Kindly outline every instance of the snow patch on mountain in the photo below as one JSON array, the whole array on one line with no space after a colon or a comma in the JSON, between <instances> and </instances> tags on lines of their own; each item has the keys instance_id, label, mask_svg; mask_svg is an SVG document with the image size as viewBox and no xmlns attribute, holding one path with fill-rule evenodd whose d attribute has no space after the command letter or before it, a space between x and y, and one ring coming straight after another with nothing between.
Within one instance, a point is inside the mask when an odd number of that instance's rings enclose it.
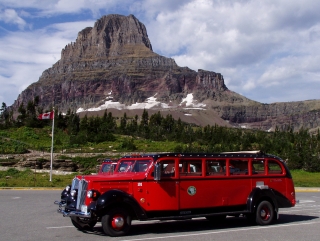
<instances>
[{"instance_id":1,"label":"snow patch on mountain","mask_svg":"<svg viewBox=\"0 0 320 241\"><path fill-rule=\"evenodd\" d=\"M160 108L164 109L173 108L177 108L177 106L172 106L165 103L162 103L156 100L156 93L154 96L147 98L146 102L140 103L136 103L128 106L119 102L116 102L112 101L113 97L111 96L112 92L111 92L107 95L105 103L97 107L96 107L85 109L81 107L75 112L78 113L88 111L99 111L107 109L116 109L121 110L126 109L130 110L139 109L147 109ZM184 109L205 109L203 108L207 106L206 105L202 103L197 103L197 101L193 99L193 94L191 93L192 94L188 94L186 98L183 98L181 102L178 106L178 107L182 107Z\"/></svg>"}]
</instances>

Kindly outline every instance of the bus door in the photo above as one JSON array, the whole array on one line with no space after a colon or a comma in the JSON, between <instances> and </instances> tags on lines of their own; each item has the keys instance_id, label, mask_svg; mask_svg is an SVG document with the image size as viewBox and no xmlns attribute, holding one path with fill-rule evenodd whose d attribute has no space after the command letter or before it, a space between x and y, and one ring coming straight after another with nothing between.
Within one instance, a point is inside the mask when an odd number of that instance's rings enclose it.
<instances>
[{"instance_id":1,"label":"bus door","mask_svg":"<svg viewBox=\"0 0 320 241\"><path fill-rule=\"evenodd\" d=\"M246 203L248 197L252 190L252 186L251 179L249 175L250 168L249 167L249 159L243 158L245 159L239 158L230 158L227 163L227 169L228 176L227 180L224 184L225 192L224 190L226 200L223 201L228 205L241 205Z\"/></svg>"},{"instance_id":2,"label":"bus door","mask_svg":"<svg viewBox=\"0 0 320 241\"><path fill-rule=\"evenodd\" d=\"M173 158L166 159L162 159L158 162L161 166L161 181L155 181L153 171L148 176L146 184L147 188L146 189L146 203L144 207L147 211L168 210L178 210L178 206L179 194L178 189L179 185L179 181L177 177L177 173L178 165L177 161Z\"/></svg>"},{"instance_id":3,"label":"bus door","mask_svg":"<svg viewBox=\"0 0 320 241\"><path fill-rule=\"evenodd\" d=\"M207 207L214 207L228 205L229 203L229 196L228 192L230 184L226 173L227 169L226 167L227 163L226 159L205 159L205 177L203 181L203 185L202 188L204 192L203 194L205 197L202 201L203 205Z\"/></svg>"},{"instance_id":4,"label":"bus door","mask_svg":"<svg viewBox=\"0 0 320 241\"><path fill-rule=\"evenodd\" d=\"M179 175L180 179L179 194L180 199L179 202L179 206L180 210L195 208L200 208L204 207L208 201L208 194L206 190L206 184L204 178L203 171L204 171L202 159L192 158L185 158L179 160Z\"/></svg>"}]
</instances>

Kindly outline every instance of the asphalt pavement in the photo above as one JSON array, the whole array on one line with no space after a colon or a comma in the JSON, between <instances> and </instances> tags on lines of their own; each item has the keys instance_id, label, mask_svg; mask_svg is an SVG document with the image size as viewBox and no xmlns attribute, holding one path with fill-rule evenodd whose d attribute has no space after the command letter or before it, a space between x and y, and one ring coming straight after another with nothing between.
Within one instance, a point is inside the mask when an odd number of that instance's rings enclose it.
<instances>
[{"instance_id":1,"label":"asphalt pavement","mask_svg":"<svg viewBox=\"0 0 320 241\"><path fill-rule=\"evenodd\" d=\"M314 241L319 240L320 234L320 194L319 189L313 189L309 188L297 189L296 199L300 201L294 207L280 209L279 220L270 225L263 226L248 224L244 217L227 217L225 222L217 223L213 223L203 218L198 218L189 220L143 221L134 220L129 234L121 237L110 237L104 234L101 224L100 222L91 230L79 231L72 224L69 218L64 217L57 212L57 205L52 204L55 200L59 199L61 190L55 190L31 189L28 190L0 190L1 217L0 222L0 240L21 241L47 240L58 241L70 240L85 241L107 241L172 241L226 241L230 240L245 241L253 241L257 240L272 241L276 240L291 241L299 241L303 240Z\"/></svg>"}]
</instances>

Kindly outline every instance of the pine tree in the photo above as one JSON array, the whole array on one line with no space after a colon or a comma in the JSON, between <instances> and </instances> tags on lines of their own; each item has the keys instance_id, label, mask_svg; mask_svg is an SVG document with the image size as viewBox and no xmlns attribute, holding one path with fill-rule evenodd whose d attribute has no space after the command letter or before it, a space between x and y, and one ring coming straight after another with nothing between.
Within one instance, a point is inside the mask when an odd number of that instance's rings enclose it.
<instances>
[{"instance_id":1,"label":"pine tree","mask_svg":"<svg viewBox=\"0 0 320 241\"><path fill-rule=\"evenodd\" d=\"M150 132L149 129L149 121L148 112L144 109L141 119L141 121L139 127L139 131L144 138L148 139L149 137Z\"/></svg>"},{"instance_id":2,"label":"pine tree","mask_svg":"<svg viewBox=\"0 0 320 241\"><path fill-rule=\"evenodd\" d=\"M23 103L21 104L20 105L18 109L18 112L19 114L17 118L17 125L19 126L23 126L25 124L25 120L27 116L26 112L27 114L27 112L25 108Z\"/></svg>"},{"instance_id":3,"label":"pine tree","mask_svg":"<svg viewBox=\"0 0 320 241\"><path fill-rule=\"evenodd\" d=\"M162 122L163 117L161 115L159 110L158 112L150 116L149 126L150 132L150 138L152 138L154 140L158 141L162 140L163 132L161 124Z\"/></svg>"},{"instance_id":4,"label":"pine tree","mask_svg":"<svg viewBox=\"0 0 320 241\"><path fill-rule=\"evenodd\" d=\"M131 120L128 124L127 126L128 134L132 135L130 136L135 136L138 132L138 115L134 115L136 116L132 119Z\"/></svg>"},{"instance_id":5,"label":"pine tree","mask_svg":"<svg viewBox=\"0 0 320 241\"><path fill-rule=\"evenodd\" d=\"M8 128L10 125L10 114L7 108L7 107L6 103L2 102L2 105L0 109L0 125L1 123L3 128Z\"/></svg>"},{"instance_id":6,"label":"pine tree","mask_svg":"<svg viewBox=\"0 0 320 241\"><path fill-rule=\"evenodd\" d=\"M127 134L127 118L126 111L123 116L122 118L121 116L120 125L120 132L123 134Z\"/></svg>"}]
</instances>

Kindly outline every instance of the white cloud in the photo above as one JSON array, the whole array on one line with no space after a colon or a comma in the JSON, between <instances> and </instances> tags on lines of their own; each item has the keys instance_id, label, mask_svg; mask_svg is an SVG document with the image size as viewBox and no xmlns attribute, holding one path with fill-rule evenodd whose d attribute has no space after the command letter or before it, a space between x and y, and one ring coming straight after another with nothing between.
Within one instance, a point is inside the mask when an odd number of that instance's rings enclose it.
<instances>
[{"instance_id":1,"label":"white cloud","mask_svg":"<svg viewBox=\"0 0 320 241\"><path fill-rule=\"evenodd\" d=\"M130 6L127 6L133 3L129 0L52 0L48 1L38 0L23 0L25 1L17 0L0 0L0 6L3 5L6 7L15 8L23 8L28 9L24 13L31 9L35 9L33 11L32 17L40 17L38 16L47 17L63 14L75 14L87 11L90 11L95 18L101 18L101 12L105 12L107 10L111 11L115 10L119 7L126 8ZM25 14L25 16L31 16L31 14Z\"/></svg>"},{"instance_id":2,"label":"white cloud","mask_svg":"<svg viewBox=\"0 0 320 241\"><path fill-rule=\"evenodd\" d=\"M202 69L214 71L222 74L228 88L247 97L261 102L302 100L306 98L319 98L318 89L320 78L320 17L318 13L319 1L315 0L298 1L294 0L276 0L262 1L240 0L236 1L230 0L134 0L54 0L50 1L34 0L0 0L0 21L7 24L1 28L9 31L0 35L0 44L7 47L0 49L0 59L2 66L0 70L1 80L12 82L11 89L13 85L20 86L21 76L27 76L31 83L37 80L43 71L59 60L61 50L66 44L75 41L78 32L88 26L93 26L94 21L101 15L115 13L127 15L133 14L146 25L147 29L154 51L168 57L173 57L179 66L187 66L195 70ZM36 26L42 20L48 23L38 28L26 31L26 26ZM15 31L10 29L10 23L18 26L25 31ZM5 94L0 89L0 102ZM50 22L51 18L59 23ZM9 16L4 19L4 12Z\"/></svg>"},{"instance_id":3,"label":"white cloud","mask_svg":"<svg viewBox=\"0 0 320 241\"><path fill-rule=\"evenodd\" d=\"M0 39L1 46L7 46L0 49L0 60L8 62L20 62L38 64L52 64L59 60L61 51L65 46L67 44L75 40L77 36L79 29L83 29L84 27L92 25L94 21L80 22L50 25L46 28L37 30L30 32L12 32Z\"/></svg>"},{"instance_id":4,"label":"white cloud","mask_svg":"<svg viewBox=\"0 0 320 241\"><path fill-rule=\"evenodd\" d=\"M28 32L18 31L20 32L12 32L4 37L0 38L0 45L6 48L0 48L0 61L1 65L0 72L1 79L0 102L5 102L9 105L13 104L13 101L17 98L19 93L32 83L37 81L41 75L43 71L50 67L61 58L61 51L65 46L67 44L75 40L79 29L82 29L87 26L93 25L93 21L87 22L80 22L50 25L46 28ZM8 89L5 88L6 84L10 83ZM12 94L6 93L9 89ZM12 93L13 87L16 90Z\"/></svg>"},{"instance_id":5,"label":"white cloud","mask_svg":"<svg viewBox=\"0 0 320 241\"><path fill-rule=\"evenodd\" d=\"M245 82L243 86L243 90L248 91L249 91L255 88L256 87L256 83L255 80L251 79L249 79L246 81Z\"/></svg>"},{"instance_id":6,"label":"white cloud","mask_svg":"<svg viewBox=\"0 0 320 241\"><path fill-rule=\"evenodd\" d=\"M18 16L17 12L13 9L6 9L2 11L0 9L0 21L2 21L6 23L17 25L20 29L22 29L26 26L26 22L20 17Z\"/></svg>"},{"instance_id":7,"label":"white cloud","mask_svg":"<svg viewBox=\"0 0 320 241\"><path fill-rule=\"evenodd\" d=\"M206 69L222 73L227 81L227 86L237 92L259 101L264 102L270 99L258 94L256 90L274 86L290 89L302 82L319 83L320 68L317 62L320 56L320 33L319 29L320 17L317 11L317 1L310 1L305 2L291 1L195 1L179 6L173 11L167 12L159 12L156 19L150 23L151 31L153 46L165 55L171 55L180 66L188 66L194 69ZM272 90L268 93L276 99L280 94L284 98L300 100L306 96L301 93L294 96ZM315 91L311 91L311 97L320 98Z\"/></svg>"}]
</instances>

